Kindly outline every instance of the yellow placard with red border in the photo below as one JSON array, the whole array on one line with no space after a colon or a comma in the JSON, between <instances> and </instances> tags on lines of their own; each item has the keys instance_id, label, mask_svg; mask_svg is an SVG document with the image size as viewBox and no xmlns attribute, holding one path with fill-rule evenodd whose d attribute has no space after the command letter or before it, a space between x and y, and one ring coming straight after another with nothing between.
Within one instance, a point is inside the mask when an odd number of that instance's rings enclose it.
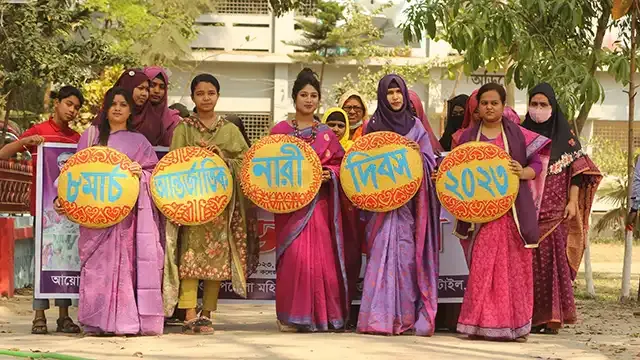
<instances>
[{"instance_id":1,"label":"yellow placard with red border","mask_svg":"<svg viewBox=\"0 0 640 360\"><path fill-rule=\"evenodd\" d=\"M289 135L277 134L263 138L252 146L245 155L241 172L241 182L244 193L251 201L264 210L274 213L290 213L303 208L311 202L317 194L322 184L322 167L319 157L311 146L298 138Z\"/></svg>"},{"instance_id":2,"label":"yellow placard with red border","mask_svg":"<svg viewBox=\"0 0 640 360\"><path fill-rule=\"evenodd\" d=\"M106 228L117 224L127 217L136 204L139 193L139 179L129 169L133 162L126 155L109 147L96 146L80 150L68 160L62 169L58 181L58 197L61 205L70 220L88 228Z\"/></svg>"},{"instance_id":3,"label":"yellow placard with red border","mask_svg":"<svg viewBox=\"0 0 640 360\"><path fill-rule=\"evenodd\" d=\"M375 132L359 138L345 155L340 168L340 178L343 190L347 196L355 206L361 209L376 212L385 212L394 210L404 205L413 198L420 188L424 174L422 156L420 152L411 147L413 143L401 135L391 132Z\"/></svg>"},{"instance_id":4,"label":"yellow placard with red border","mask_svg":"<svg viewBox=\"0 0 640 360\"><path fill-rule=\"evenodd\" d=\"M436 188L438 197L442 205L458 220L473 223L486 223L499 218L508 212L515 202L519 189L520 179L510 169L509 165L511 158L508 153L496 145L485 142L469 142L455 148L448 154L439 166L436 181Z\"/></svg>"},{"instance_id":5,"label":"yellow placard with red border","mask_svg":"<svg viewBox=\"0 0 640 360\"><path fill-rule=\"evenodd\" d=\"M153 172L150 186L153 199L157 207L170 221L183 225L198 225L213 221L217 217L223 212L231 200L233 193L234 181L231 173L225 162L216 154L202 147L183 147L170 152L159 161Z\"/></svg>"}]
</instances>

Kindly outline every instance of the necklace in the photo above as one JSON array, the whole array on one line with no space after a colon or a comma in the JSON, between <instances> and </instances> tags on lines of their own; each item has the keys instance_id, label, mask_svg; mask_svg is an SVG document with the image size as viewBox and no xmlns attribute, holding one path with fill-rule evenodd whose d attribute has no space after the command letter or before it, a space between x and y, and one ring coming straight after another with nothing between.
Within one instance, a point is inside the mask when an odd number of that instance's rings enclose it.
<instances>
[{"instance_id":1,"label":"necklace","mask_svg":"<svg viewBox=\"0 0 640 360\"><path fill-rule=\"evenodd\" d=\"M318 121L314 119L311 128L311 136L309 137L303 137L300 133L297 120L296 119L292 119L291 121L294 129L294 131L293 135L298 138L308 143L313 143L315 140L317 135L319 123Z\"/></svg>"}]
</instances>

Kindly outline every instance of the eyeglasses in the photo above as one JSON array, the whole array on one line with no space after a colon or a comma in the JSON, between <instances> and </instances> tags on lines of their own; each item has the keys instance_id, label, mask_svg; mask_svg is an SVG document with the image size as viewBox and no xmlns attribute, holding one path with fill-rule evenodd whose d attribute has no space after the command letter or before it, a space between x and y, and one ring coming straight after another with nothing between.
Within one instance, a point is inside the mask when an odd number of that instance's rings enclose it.
<instances>
[{"instance_id":1,"label":"eyeglasses","mask_svg":"<svg viewBox=\"0 0 640 360\"><path fill-rule=\"evenodd\" d=\"M347 112L352 112L350 111L358 112L362 112L363 110L363 108L358 106L346 106L342 108L344 109L343 110Z\"/></svg>"}]
</instances>

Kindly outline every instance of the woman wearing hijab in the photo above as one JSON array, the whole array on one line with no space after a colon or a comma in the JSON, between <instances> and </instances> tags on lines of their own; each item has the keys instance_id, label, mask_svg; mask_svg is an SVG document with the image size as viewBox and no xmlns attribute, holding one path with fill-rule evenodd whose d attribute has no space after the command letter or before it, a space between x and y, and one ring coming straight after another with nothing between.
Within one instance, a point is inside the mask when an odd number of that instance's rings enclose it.
<instances>
[{"instance_id":1,"label":"woman wearing hijab","mask_svg":"<svg viewBox=\"0 0 640 360\"><path fill-rule=\"evenodd\" d=\"M124 71L113 87L122 87L130 92L134 101L133 121L131 122L132 130L142 133L153 146L162 145L165 138L165 127L160 125L162 120L160 116L153 111L152 106L149 100L151 82L146 74L140 69L129 69ZM94 125L99 126L104 117L103 108L93 121Z\"/></svg>"},{"instance_id":2,"label":"woman wearing hijab","mask_svg":"<svg viewBox=\"0 0 640 360\"><path fill-rule=\"evenodd\" d=\"M530 210L536 206L528 183L542 173L543 167L539 154L548 148L549 140L523 128L503 116L506 93L502 85L491 83L480 88L477 94L478 110L481 120L465 131L460 138L460 144L475 141L489 142L502 148L511 155L510 170L520 178L520 188L514 204L508 213L497 219L484 224L473 224L457 221L454 234L467 244L470 268L468 281L456 330L473 338L477 337L495 340L507 340L526 341L531 328L531 320L533 309L533 299L532 248L537 247L539 232L536 213Z\"/></svg>"},{"instance_id":3,"label":"woman wearing hijab","mask_svg":"<svg viewBox=\"0 0 640 360\"><path fill-rule=\"evenodd\" d=\"M444 151L451 151L452 135L462 127L465 109L469 96L464 94L461 94L447 101L447 120L444 133L439 141Z\"/></svg>"},{"instance_id":4,"label":"woman wearing hijab","mask_svg":"<svg viewBox=\"0 0 640 360\"><path fill-rule=\"evenodd\" d=\"M419 119L423 125L429 136L429 139L433 150L436 155L443 151L443 150L437 138L432 129L423 107L422 103L420 98L416 92L412 90L408 90L410 98L411 108L413 115Z\"/></svg>"},{"instance_id":5,"label":"woman wearing hijab","mask_svg":"<svg viewBox=\"0 0 640 360\"><path fill-rule=\"evenodd\" d=\"M345 151L349 150L353 144L353 141L349 139L350 135L349 126L347 126L348 116L346 112L342 109L338 107L334 107L327 110L324 114L321 122L327 124L335 134Z\"/></svg>"},{"instance_id":6,"label":"woman wearing hijab","mask_svg":"<svg viewBox=\"0 0 640 360\"><path fill-rule=\"evenodd\" d=\"M368 114L367 102L361 94L354 90L349 90L339 99L338 106L341 108L348 114L349 126L350 140L355 141L363 135L364 124L367 120Z\"/></svg>"},{"instance_id":7,"label":"woman wearing hijab","mask_svg":"<svg viewBox=\"0 0 640 360\"><path fill-rule=\"evenodd\" d=\"M163 137L157 145L164 146L170 146L175 127L179 124L182 119L178 110L173 110L168 108L168 94L169 78L167 73L162 67L156 66L144 68L144 72L148 77L151 83L150 94L150 117L153 119L161 119L163 130Z\"/></svg>"},{"instance_id":8,"label":"woman wearing hijab","mask_svg":"<svg viewBox=\"0 0 640 360\"><path fill-rule=\"evenodd\" d=\"M546 83L542 83L530 90L529 109L522 127L551 139L551 150L550 157L543 157L543 161L550 165L546 176L539 217L540 236L539 247L533 253L534 296L533 331L554 334L565 324L572 324L576 322L577 316L572 285L580 265L585 246L588 226L588 218L597 188L602 178L600 171L585 153L558 105L553 87Z\"/></svg>"},{"instance_id":9,"label":"woman wearing hijab","mask_svg":"<svg viewBox=\"0 0 640 360\"><path fill-rule=\"evenodd\" d=\"M366 129L367 134L380 131L394 132L414 142L414 146L422 155L424 176L419 191L413 199L398 209L389 212L368 214L366 237L368 250L368 260L366 268L362 300L357 329L361 333L392 335L414 332L420 336L429 336L434 333L437 304L437 284L439 219L440 209L433 184L430 179L436 163L428 134L420 120L415 117L410 106L410 96L405 82L400 76L393 74L381 78L378 87L378 106Z\"/></svg>"}]
</instances>

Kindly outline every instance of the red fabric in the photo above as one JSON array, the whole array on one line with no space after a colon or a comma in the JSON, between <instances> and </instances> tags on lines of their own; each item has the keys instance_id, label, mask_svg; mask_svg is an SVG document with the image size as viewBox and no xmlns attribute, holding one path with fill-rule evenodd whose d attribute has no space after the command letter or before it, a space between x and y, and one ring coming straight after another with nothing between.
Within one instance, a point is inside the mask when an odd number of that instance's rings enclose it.
<instances>
[{"instance_id":1,"label":"red fabric","mask_svg":"<svg viewBox=\"0 0 640 360\"><path fill-rule=\"evenodd\" d=\"M77 144L80 138L80 134L66 125L63 127L59 127L51 117L48 121L35 125L23 133L20 138L21 139L32 136L37 135L44 137L45 142L60 143L72 143ZM33 160L33 173L30 194L30 212L32 216L35 216L36 203L36 190L37 166L37 147L30 147L26 149L31 153Z\"/></svg>"},{"instance_id":2,"label":"red fabric","mask_svg":"<svg viewBox=\"0 0 640 360\"><path fill-rule=\"evenodd\" d=\"M483 225L472 246L472 257L469 278L459 318L457 330L463 334L482 336L490 339L503 340L512 340L530 333L533 308L532 252L524 247L514 220L510 213L499 219Z\"/></svg>"}]
</instances>

